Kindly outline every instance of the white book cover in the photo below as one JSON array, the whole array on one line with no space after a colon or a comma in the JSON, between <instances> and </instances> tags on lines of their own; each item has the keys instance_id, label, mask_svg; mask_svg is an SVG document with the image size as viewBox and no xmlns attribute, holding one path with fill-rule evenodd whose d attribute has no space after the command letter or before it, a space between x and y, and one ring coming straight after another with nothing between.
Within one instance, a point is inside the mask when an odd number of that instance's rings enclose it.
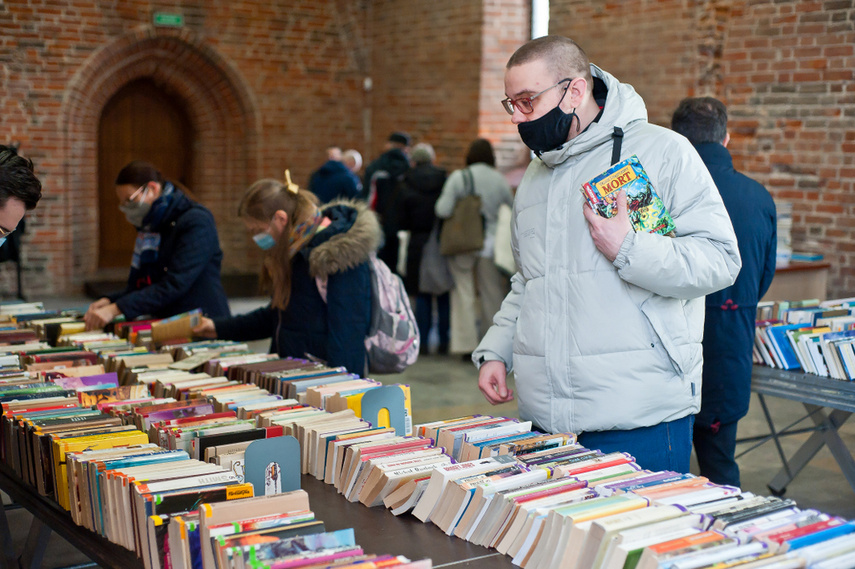
<instances>
[{"instance_id":1,"label":"white book cover","mask_svg":"<svg viewBox=\"0 0 855 569\"><path fill-rule=\"evenodd\" d=\"M488 471L505 462L501 457L493 457L455 464L436 469L431 476L428 486L417 503L413 510L413 515L422 522L428 522L437 505L437 501L445 487L451 479Z\"/></svg>"}]
</instances>

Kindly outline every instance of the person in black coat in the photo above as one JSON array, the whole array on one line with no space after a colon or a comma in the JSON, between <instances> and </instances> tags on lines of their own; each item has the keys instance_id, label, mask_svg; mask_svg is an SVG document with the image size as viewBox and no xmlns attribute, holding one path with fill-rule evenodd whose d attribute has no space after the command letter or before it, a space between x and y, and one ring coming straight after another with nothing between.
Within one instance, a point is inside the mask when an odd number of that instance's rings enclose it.
<instances>
[{"instance_id":1,"label":"person in black coat","mask_svg":"<svg viewBox=\"0 0 855 569\"><path fill-rule=\"evenodd\" d=\"M213 216L204 206L191 200L172 183L164 179L156 167L146 162L133 161L119 172L115 183L121 211L138 230L127 286L124 290L91 303L84 317L87 330L101 328L120 314L129 320L145 315L163 318L198 308L210 316L226 316L230 314L227 298L220 277L222 253Z\"/></svg>"},{"instance_id":2,"label":"person in black coat","mask_svg":"<svg viewBox=\"0 0 855 569\"><path fill-rule=\"evenodd\" d=\"M708 169L720 193L736 233L742 264L741 271L733 285L706 297L706 314L703 343L704 360L701 411L695 417L693 441L701 473L715 483L740 486L739 468L734 459L737 423L747 413L749 406L756 310L758 302L770 287L775 271L776 249L776 209L771 195L762 185L735 170L728 150L727 113L724 104L713 98L686 98L679 105L672 118L672 128L692 142Z\"/></svg>"},{"instance_id":3,"label":"person in black coat","mask_svg":"<svg viewBox=\"0 0 855 569\"><path fill-rule=\"evenodd\" d=\"M397 234L398 228L398 184L410 166L407 150L412 142L408 134L400 132L390 134L386 144L386 150L366 167L363 188L363 197L368 201L369 205L380 217L383 229L384 241L378 255L393 272L397 271L399 240Z\"/></svg>"},{"instance_id":4,"label":"person in black coat","mask_svg":"<svg viewBox=\"0 0 855 569\"><path fill-rule=\"evenodd\" d=\"M239 214L257 244L268 251L262 273L262 282L272 293L271 304L246 314L223 318L204 318L194 331L195 335L242 341L256 340L271 337L270 351L285 357L304 357L310 355L325 361L332 366L344 366L351 373L364 376L367 362L365 343L371 320L371 279L370 256L379 246L381 234L377 216L361 201L338 200L319 209L317 197L293 184L264 178L252 185L239 206Z\"/></svg>"},{"instance_id":5,"label":"person in black coat","mask_svg":"<svg viewBox=\"0 0 855 569\"><path fill-rule=\"evenodd\" d=\"M342 161L342 154L339 148L332 147L327 150L329 159L317 170L311 175L309 183L309 190L317 196L321 204L328 203L337 198L352 199L359 197L359 183L356 177Z\"/></svg>"},{"instance_id":6,"label":"person in black coat","mask_svg":"<svg viewBox=\"0 0 855 569\"><path fill-rule=\"evenodd\" d=\"M413 167L405 173L402 181L398 217L400 229L411 231L407 251L405 286L409 293L416 297L416 318L422 340L421 349L422 353L427 353L429 332L432 326L432 318L434 299L436 300L438 318L439 354L447 353L449 344L449 328L450 316L449 291L439 295L422 292L419 287L422 253L437 219L434 212L434 206L441 192L447 177L446 171L433 165L435 153L431 145L423 142L413 148L412 155Z\"/></svg>"}]
</instances>

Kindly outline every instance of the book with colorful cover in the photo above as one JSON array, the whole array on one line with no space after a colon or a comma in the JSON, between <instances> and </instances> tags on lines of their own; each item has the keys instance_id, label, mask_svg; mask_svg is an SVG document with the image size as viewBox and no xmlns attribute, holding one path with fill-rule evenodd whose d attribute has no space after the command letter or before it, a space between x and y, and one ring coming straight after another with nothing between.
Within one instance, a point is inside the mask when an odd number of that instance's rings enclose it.
<instances>
[{"instance_id":1,"label":"book with colorful cover","mask_svg":"<svg viewBox=\"0 0 855 569\"><path fill-rule=\"evenodd\" d=\"M619 190L626 190L628 213L633 229L637 232L648 232L674 237L676 227L661 198L657 194L649 177L635 154L622 161L615 164L583 185L581 191L593 210L603 217L610 218L615 214L617 206L615 200Z\"/></svg>"}]
</instances>

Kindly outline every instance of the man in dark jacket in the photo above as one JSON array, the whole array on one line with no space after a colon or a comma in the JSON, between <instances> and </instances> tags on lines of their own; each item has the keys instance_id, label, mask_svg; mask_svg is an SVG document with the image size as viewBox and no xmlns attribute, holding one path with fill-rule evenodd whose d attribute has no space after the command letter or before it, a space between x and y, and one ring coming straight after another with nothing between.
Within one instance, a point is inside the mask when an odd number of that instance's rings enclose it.
<instances>
[{"instance_id":1,"label":"man in dark jacket","mask_svg":"<svg viewBox=\"0 0 855 569\"><path fill-rule=\"evenodd\" d=\"M761 184L734 170L731 156L726 148L730 138L727 132L727 113L724 104L712 97L683 99L672 116L672 129L688 138L696 148L717 186L734 227L743 267L733 285L706 297L706 313L703 343L704 360L701 409L695 419L693 441L701 473L715 483L740 486L739 469L734 457L738 420L746 414L749 407L756 306L768 289L774 276L776 252L776 209L771 195Z\"/></svg>"},{"instance_id":2,"label":"man in dark jacket","mask_svg":"<svg viewBox=\"0 0 855 569\"><path fill-rule=\"evenodd\" d=\"M336 147L327 148L328 160L322 166L311 175L309 183L309 190L317 196L322 204L328 203L337 198L348 199L358 198L359 193L358 180L342 161L342 154L340 149Z\"/></svg>"},{"instance_id":3,"label":"man in dark jacket","mask_svg":"<svg viewBox=\"0 0 855 569\"><path fill-rule=\"evenodd\" d=\"M400 132L395 132L390 135L383 153L366 167L363 188L363 194L372 209L380 216L384 235L384 243L377 255L394 272L397 266L399 242L397 235L398 228L397 212L398 208L397 186L403 175L410 167L407 151L412 141L408 134Z\"/></svg>"}]
</instances>

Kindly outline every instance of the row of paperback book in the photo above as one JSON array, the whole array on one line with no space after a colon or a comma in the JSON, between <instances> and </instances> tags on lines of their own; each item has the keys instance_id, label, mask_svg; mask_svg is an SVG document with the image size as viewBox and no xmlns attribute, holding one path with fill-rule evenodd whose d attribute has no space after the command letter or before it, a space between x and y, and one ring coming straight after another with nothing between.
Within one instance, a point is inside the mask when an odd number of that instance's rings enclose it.
<instances>
[{"instance_id":1,"label":"row of paperback book","mask_svg":"<svg viewBox=\"0 0 855 569\"><path fill-rule=\"evenodd\" d=\"M36 333L3 346L0 391L2 407L0 457L7 469L67 510L73 521L136 553L147 567L301 567L306 566L431 567L430 560L411 561L401 556L368 554L356 542L353 530L325 531L323 522L314 519L305 491L282 492L279 468L269 468L262 487L244 481L244 455L253 443L297 433L305 424L337 415L303 403L323 377L341 376L341 372L306 360L283 360L277 368L277 380L283 394L293 388L297 398L289 398L244 381L255 365L280 359L252 353L240 344L224 342L169 344L154 353L117 334L79 332L74 326L76 316L21 313L5 319L3 328ZM49 320L62 320L67 329L56 335L53 346L39 335ZM299 456L265 457L285 464L299 464ZM359 385L365 391L380 387L378 381ZM356 417L352 408L338 414Z\"/></svg>"},{"instance_id":2,"label":"row of paperback book","mask_svg":"<svg viewBox=\"0 0 855 569\"><path fill-rule=\"evenodd\" d=\"M314 362L251 353L243 347L225 342L169 343L151 353L116 335L68 332L55 347L15 345L5 348L19 363L0 370L0 401L2 408L0 455L7 468L67 509L74 522L138 553L148 567L278 567L352 565L366 566L429 566L427 559L413 563L396 556L366 557L348 532L323 532L300 492L282 492L275 470L261 485L246 483L246 455L252 444L289 435L299 443L292 456L283 458L333 487L346 500L416 518L448 534L497 550L524 568L596 568L852 567L855 560L855 525L843 519L796 506L791 500L758 496L685 473L643 471L627 453L605 453L578 445L572 433L541 433L519 419L476 415L415 425L405 420L396 429L394 417L413 414L407 386L384 386ZM389 403L388 415L368 421L361 412L370 393L395 392L402 410ZM68 367L37 371L26 368L32 356L54 354L53 349L79 353ZM120 385L118 368L125 371L139 383ZM135 360L168 354L169 361ZM231 520L212 515L232 511ZM16 325L36 326L37 318Z\"/></svg>"},{"instance_id":3,"label":"row of paperback book","mask_svg":"<svg viewBox=\"0 0 855 569\"><path fill-rule=\"evenodd\" d=\"M675 472L652 472L641 469L627 453L604 453L576 445L573 435L554 436L527 431L523 422L515 435L501 432L512 419L475 416L416 426L416 435L447 442L453 459L472 443L480 448L480 458L438 465L427 472L412 472L382 501L395 515L409 514L447 533L510 556L515 564L525 568L617 568L850 567L855 557L855 524L814 510L798 508L792 500L752 495L734 487L715 485L701 477ZM380 442L350 443L346 454L353 452L370 472L382 471L384 477L396 476L411 454L403 451L395 458ZM354 476L345 472L338 477L338 490L346 495Z\"/></svg>"},{"instance_id":4,"label":"row of paperback book","mask_svg":"<svg viewBox=\"0 0 855 569\"><path fill-rule=\"evenodd\" d=\"M787 302L764 302L759 305L755 331L754 362L785 370L802 370L807 373L848 381L855 379L855 297L821 302L815 299Z\"/></svg>"}]
</instances>

